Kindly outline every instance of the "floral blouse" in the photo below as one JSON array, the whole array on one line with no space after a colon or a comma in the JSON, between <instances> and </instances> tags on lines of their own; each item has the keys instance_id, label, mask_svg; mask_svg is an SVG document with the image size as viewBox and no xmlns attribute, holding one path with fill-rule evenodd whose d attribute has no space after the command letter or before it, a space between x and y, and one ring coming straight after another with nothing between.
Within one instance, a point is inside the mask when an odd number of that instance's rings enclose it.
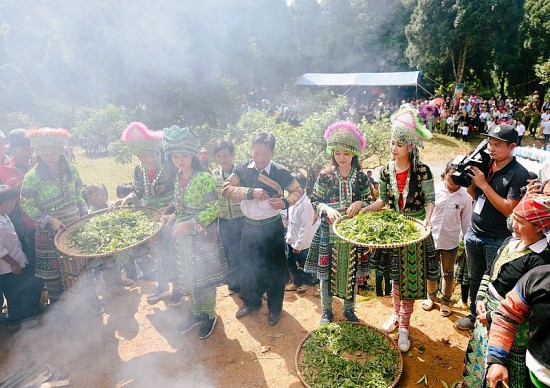
<instances>
[{"instance_id":1,"label":"floral blouse","mask_svg":"<svg viewBox=\"0 0 550 388\"><path fill-rule=\"evenodd\" d=\"M425 214L425 206L430 202L435 202L435 192L433 176L429 167L420 162L415 172L410 169L405 187L402 193L399 192L396 177L395 163L392 161L380 170L380 198L392 209L406 213L412 216L422 218ZM403 209L399 209L399 200L400 194L403 194L404 204ZM416 184L411 186L410 183L411 173L416 175Z\"/></svg>"},{"instance_id":2,"label":"floral blouse","mask_svg":"<svg viewBox=\"0 0 550 388\"><path fill-rule=\"evenodd\" d=\"M85 213L83 209L87 209L85 204L82 192L82 182L75 165L70 164L69 167L71 172L70 177L65 172L60 180L53 178L47 169L43 169L38 165L28 171L24 178L21 191L21 205L26 214L30 216L37 224L42 223L49 216L54 214L58 211L73 205L79 209L81 214Z\"/></svg>"},{"instance_id":3,"label":"floral blouse","mask_svg":"<svg viewBox=\"0 0 550 388\"><path fill-rule=\"evenodd\" d=\"M177 172L177 169L169 160L161 166L156 171L152 181L150 181L147 165L140 163L136 166L134 172L134 185L136 192L137 199L139 200L143 199L145 205L157 208L161 208L170 204L173 199L174 187L174 183Z\"/></svg>"},{"instance_id":4,"label":"floral blouse","mask_svg":"<svg viewBox=\"0 0 550 388\"><path fill-rule=\"evenodd\" d=\"M362 201L366 204L370 195L370 187L367 175L353 167L348 176L344 179L337 168L333 167L330 171L320 173L315 184L310 198L313 206L317 211L320 204L325 204L336 209L343 209L349 207L354 201Z\"/></svg>"}]
</instances>

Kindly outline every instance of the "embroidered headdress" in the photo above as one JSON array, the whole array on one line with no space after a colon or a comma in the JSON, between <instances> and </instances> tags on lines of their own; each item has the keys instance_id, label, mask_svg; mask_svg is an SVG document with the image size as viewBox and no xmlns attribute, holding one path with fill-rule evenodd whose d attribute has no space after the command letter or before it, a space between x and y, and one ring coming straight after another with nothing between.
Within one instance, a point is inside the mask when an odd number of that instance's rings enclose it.
<instances>
[{"instance_id":1,"label":"embroidered headdress","mask_svg":"<svg viewBox=\"0 0 550 388\"><path fill-rule=\"evenodd\" d=\"M123 132L121 138L122 141L128 142L134 153L143 152L159 152L161 145L161 141L163 137L163 131L155 131L148 129L146 125L140 122L131 122Z\"/></svg>"},{"instance_id":2,"label":"embroidered headdress","mask_svg":"<svg viewBox=\"0 0 550 388\"><path fill-rule=\"evenodd\" d=\"M550 196L542 195L532 196L530 197L526 195L523 198L513 210L514 214L530 222L540 228L542 232L547 236L550 232Z\"/></svg>"},{"instance_id":3,"label":"embroidered headdress","mask_svg":"<svg viewBox=\"0 0 550 388\"><path fill-rule=\"evenodd\" d=\"M331 125L325 130L324 138L327 142L326 153L331 154L336 149L352 152L355 156L359 156L361 152L366 146L366 141L363 135L359 131L356 126L350 122L342 121Z\"/></svg>"},{"instance_id":4,"label":"embroidered headdress","mask_svg":"<svg viewBox=\"0 0 550 388\"><path fill-rule=\"evenodd\" d=\"M406 107L407 108L402 108L391 117L391 135L395 140L414 146L411 155L411 162L413 166L414 170L419 162L418 147L424 148L423 139L430 139L432 136L431 132L423 125L421 118L418 113L414 108Z\"/></svg>"},{"instance_id":5,"label":"embroidered headdress","mask_svg":"<svg viewBox=\"0 0 550 388\"><path fill-rule=\"evenodd\" d=\"M187 127L181 128L178 126L174 125L169 128L164 129L164 137L162 143L165 153L168 155L172 153L182 153L197 157L198 156L199 144L199 140L196 134Z\"/></svg>"},{"instance_id":6,"label":"embroidered headdress","mask_svg":"<svg viewBox=\"0 0 550 388\"><path fill-rule=\"evenodd\" d=\"M46 127L44 128L34 129L27 131L25 135L30 139L31 146L34 148L36 155L41 155L51 153L58 153L62 155L67 155L68 139L70 137L70 133L66 129L58 128L50 128Z\"/></svg>"}]
</instances>

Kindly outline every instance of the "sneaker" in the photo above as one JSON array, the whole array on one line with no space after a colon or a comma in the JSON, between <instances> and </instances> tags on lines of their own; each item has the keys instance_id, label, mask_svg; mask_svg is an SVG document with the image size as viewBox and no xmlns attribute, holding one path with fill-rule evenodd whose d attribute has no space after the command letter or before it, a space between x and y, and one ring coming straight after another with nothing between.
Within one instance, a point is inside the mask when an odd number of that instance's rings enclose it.
<instances>
[{"instance_id":1,"label":"sneaker","mask_svg":"<svg viewBox=\"0 0 550 388\"><path fill-rule=\"evenodd\" d=\"M198 325L201 324L201 317L191 314L189 314L188 318L177 326L177 333L184 334L188 332Z\"/></svg>"},{"instance_id":2,"label":"sneaker","mask_svg":"<svg viewBox=\"0 0 550 388\"><path fill-rule=\"evenodd\" d=\"M147 302L150 304L155 304L161 300L162 299L170 295L170 293L168 289L164 289L159 287L156 287L152 292L147 295Z\"/></svg>"},{"instance_id":3,"label":"sneaker","mask_svg":"<svg viewBox=\"0 0 550 388\"><path fill-rule=\"evenodd\" d=\"M392 333L397 327L399 323L399 318L396 314L392 314L384 324L381 328L382 331L386 333Z\"/></svg>"},{"instance_id":4,"label":"sneaker","mask_svg":"<svg viewBox=\"0 0 550 388\"><path fill-rule=\"evenodd\" d=\"M409 335L409 331L406 329L399 329L398 346L402 353L403 352L408 352L410 348L411 343L410 342Z\"/></svg>"},{"instance_id":5,"label":"sneaker","mask_svg":"<svg viewBox=\"0 0 550 388\"><path fill-rule=\"evenodd\" d=\"M125 277L121 277L120 280L120 284L125 287L133 285L134 281L131 279Z\"/></svg>"},{"instance_id":6,"label":"sneaker","mask_svg":"<svg viewBox=\"0 0 550 388\"><path fill-rule=\"evenodd\" d=\"M176 307L180 306L183 300L183 293L180 291L174 291L170 296L166 302L167 306L172 307Z\"/></svg>"},{"instance_id":7,"label":"sneaker","mask_svg":"<svg viewBox=\"0 0 550 388\"><path fill-rule=\"evenodd\" d=\"M351 309L345 309L343 313L343 314L347 321L352 322L358 322L360 321L358 317L356 315L353 308Z\"/></svg>"},{"instance_id":8,"label":"sneaker","mask_svg":"<svg viewBox=\"0 0 550 388\"><path fill-rule=\"evenodd\" d=\"M319 324L319 326L323 326L324 325L332 322L334 318L334 316L332 310L323 310L323 311Z\"/></svg>"},{"instance_id":9,"label":"sneaker","mask_svg":"<svg viewBox=\"0 0 550 388\"><path fill-rule=\"evenodd\" d=\"M203 317L200 323L199 336L200 339L205 339L211 335L214 329L217 322L217 316L215 315L213 319L209 318L207 314L203 314Z\"/></svg>"},{"instance_id":10,"label":"sneaker","mask_svg":"<svg viewBox=\"0 0 550 388\"><path fill-rule=\"evenodd\" d=\"M93 313L97 315L103 314L104 310L104 306L103 305L98 298L94 298L86 301Z\"/></svg>"},{"instance_id":11,"label":"sneaker","mask_svg":"<svg viewBox=\"0 0 550 388\"><path fill-rule=\"evenodd\" d=\"M470 330L474 329L475 317L471 314L467 316L459 319L455 322L455 325L458 329L463 330Z\"/></svg>"}]
</instances>

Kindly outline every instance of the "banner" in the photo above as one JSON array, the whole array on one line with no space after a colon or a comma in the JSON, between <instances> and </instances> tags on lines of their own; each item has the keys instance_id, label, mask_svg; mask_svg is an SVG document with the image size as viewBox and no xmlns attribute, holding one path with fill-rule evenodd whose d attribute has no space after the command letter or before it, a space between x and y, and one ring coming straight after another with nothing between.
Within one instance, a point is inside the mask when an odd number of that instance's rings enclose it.
<instances>
[{"instance_id":1,"label":"banner","mask_svg":"<svg viewBox=\"0 0 550 388\"><path fill-rule=\"evenodd\" d=\"M452 101L452 107L454 108L458 108L460 104L460 100L462 99L463 94L464 84L460 83L457 83L455 87L455 89Z\"/></svg>"}]
</instances>

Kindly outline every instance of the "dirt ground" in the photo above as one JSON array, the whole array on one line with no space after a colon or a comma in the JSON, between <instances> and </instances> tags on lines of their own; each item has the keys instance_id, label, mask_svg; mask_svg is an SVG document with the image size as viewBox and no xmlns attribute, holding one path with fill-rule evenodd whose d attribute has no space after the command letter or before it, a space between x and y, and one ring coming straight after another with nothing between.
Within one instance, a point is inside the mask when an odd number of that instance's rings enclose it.
<instances>
[{"instance_id":1,"label":"dirt ground","mask_svg":"<svg viewBox=\"0 0 550 388\"><path fill-rule=\"evenodd\" d=\"M40 318L41 325L34 329L13 334L4 327L0 328L0 380L25 366L34 367L38 373L49 363L68 376L73 387L181 387L302 387L296 372L295 357L297 346L308 332L317 328L320 315L320 299L312 288L303 294L288 291L285 296L283 316L277 326L267 326L267 306L239 321L234 316L241 302L237 295L227 296L226 286L218 288L217 307L218 323L212 336L205 340L198 339L198 328L184 335L176 333L176 326L186 316L188 308L186 302L177 308L167 308L163 300L154 306L147 303L145 294L154 287L154 283L139 281L119 295L109 295L101 282L97 287L105 305L105 313L101 316L93 315L85 303L81 302L78 294L70 293L67 303L67 309L71 316L72 326L64 331L55 328L48 312ZM411 353L403 354L404 368L398 387L444 387L443 381L450 386L460 378L468 334L454 328L453 322L465 312L455 308L450 318L441 317L437 308L429 312L423 311L417 300L411 322ZM391 298L366 297L356 305L357 315L365 322L379 327L391 312ZM336 320L342 320L341 302L335 299ZM414 384L426 374L427 384Z\"/></svg>"}]
</instances>

